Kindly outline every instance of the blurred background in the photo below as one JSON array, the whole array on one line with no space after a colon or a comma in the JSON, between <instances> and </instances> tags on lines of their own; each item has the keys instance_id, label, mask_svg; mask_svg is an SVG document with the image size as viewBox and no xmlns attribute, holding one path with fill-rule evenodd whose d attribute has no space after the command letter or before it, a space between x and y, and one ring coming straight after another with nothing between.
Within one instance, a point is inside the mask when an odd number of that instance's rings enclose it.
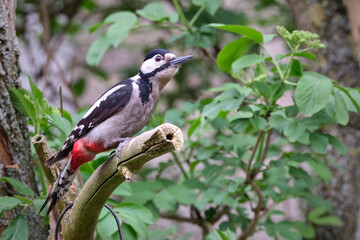
<instances>
[{"instance_id":1,"label":"blurred background","mask_svg":"<svg viewBox=\"0 0 360 240\"><path fill-rule=\"evenodd\" d=\"M185 0L180 3L187 19L193 19L194 15L198 15L194 22L195 32L187 35L183 32L184 25L178 20L174 21L176 27L169 27L165 24L151 25L149 20L141 19L142 27L134 28L117 48L111 47L105 49L98 65L86 60L90 46L106 31L97 24L111 14L120 11L135 11L154 1L106 0L18 0L16 12L16 32L19 40L22 87L30 89L26 74L30 76L52 106L59 107L61 98L64 109L73 115L74 123L92 105L101 94L113 85L120 81L137 74L146 52L155 48L165 48L179 56L190 54L194 55L194 59L180 69L174 80L167 85L159 101L158 107L149 127L156 126L162 121L166 111L170 109L183 110L183 101L194 102L212 97L206 90L235 80L216 67L216 56L226 44L236 39L235 35L205 26L211 23L233 24L250 26L264 33L273 34L277 25L285 26L288 30L303 29L317 33L327 48L316 51L318 61L308 67L338 81L348 87L360 87L359 65L360 47L359 35L360 17L360 0L306 0L302 1L290 0L233 0L211 1L206 9L199 12L200 1ZM344 228L318 227L319 239L360 239L359 222L358 218L360 189L359 185L360 173L352 171L359 169L360 155L358 146L354 142L346 143L352 156L343 158L339 163L346 171L335 170L334 179L329 186L319 187L318 192L338 207L333 210L344 222ZM190 223L181 223L181 219L169 219L165 217L157 221L158 227L164 226L168 228L179 222L178 236L191 232L191 239L201 239L201 228ZM358 116L350 120L352 128L357 130L331 129L336 134L358 140L360 126ZM286 213L286 217L296 219L301 213L301 203L290 201L279 207ZM288 47L283 41L276 39L268 44L272 54L284 53ZM164 4L168 15L177 11L172 1L156 1ZM181 173L176 167L165 173L170 178L178 179ZM149 169L158 166L160 162L167 163L168 156L149 165ZM255 235L252 239L270 239L263 231ZM285 105L291 100L291 93L280 101ZM188 213L189 209L185 208L179 211ZM334 159L340 159L335 153ZM349 237L342 238L343 234Z\"/></svg>"}]
</instances>

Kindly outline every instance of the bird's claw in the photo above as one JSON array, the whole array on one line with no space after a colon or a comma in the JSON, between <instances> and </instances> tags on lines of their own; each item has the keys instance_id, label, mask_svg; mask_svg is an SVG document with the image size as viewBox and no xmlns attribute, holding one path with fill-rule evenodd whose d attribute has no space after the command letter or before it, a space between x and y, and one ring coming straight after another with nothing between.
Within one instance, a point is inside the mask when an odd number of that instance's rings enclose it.
<instances>
[{"instance_id":1,"label":"bird's claw","mask_svg":"<svg viewBox=\"0 0 360 240\"><path fill-rule=\"evenodd\" d=\"M119 158L120 158L120 153L125 145L133 138L122 138L120 141L119 145L118 146L115 151L115 155Z\"/></svg>"}]
</instances>

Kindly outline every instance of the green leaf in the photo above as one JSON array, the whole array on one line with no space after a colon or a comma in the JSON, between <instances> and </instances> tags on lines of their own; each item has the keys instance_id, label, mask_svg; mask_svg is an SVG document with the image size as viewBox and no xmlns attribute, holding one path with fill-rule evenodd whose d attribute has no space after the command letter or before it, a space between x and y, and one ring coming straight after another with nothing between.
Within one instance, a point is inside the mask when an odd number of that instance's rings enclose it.
<instances>
[{"instance_id":1,"label":"green leaf","mask_svg":"<svg viewBox=\"0 0 360 240\"><path fill-rule=\"evenodd\" d=\"M39 199L35 199L32 201L35 208L35 212L39 212L41 207L42 207L43 203L44 203L45 199L37 198ZM45 210L41 212L40 215L40 216L45 217L46 213L48 209L48 206L47 206L43 209Z\"/></svg>"},{"instance_id":2,"label":"green leaf","mask_svg":"<svg viewBox=\"0 0 360 240\"><path fill-rule=\"evenodd\" d=\"M138 240L138 236L137 236L136 232L133 227L130 226L130 225L123 222L121 226L124 238L124 239L129 240ZM117 233L115 233L116 235L115 239L114 236L112 239L114 240L116 239L117 240L119 237Z\"/></svg>"},{"instance_id":3,"label":"green leaf","mask_svg":"<svg viewBox=\"0 0 360 240\"><path fill-rule=\"evenodd\" d=\"M308 52L304 52L302 53L295 53L294 56L299 57L305 58L309 59L313 61L316 61L316 55L313 53Z\"/></svg>"},{"instance_id":4,"label":"green leaf","mask_svg":"<svg viewBox=\"0 0 360 240\"><path fill-rule=\"evenodd\" d=\"M28 224L26 218L21 214L19 214L10 224L2 233L1 238L1 240L13 240L28 239Z\"/></svg>"},{"instance_id":5,"label":"green leaf","mask_svg":"<svg viewBox=\"0 0 360 240\"><path fill-rule=\"evenodd\" d=\"M206 236L206 240L229 240L231 239L227 237L223 232L219 230L214 230L216 231L212 231L209 235Z\"/></svg>"},{"instance_id":6,"label":"green leaf","mask_svg":"<svg viewBox=\"0 0 360 240\"><path fill-rule=\"evenodd\" d=\"M227 111L236 110L241 104L244 98L245 97L235 98L230 98L230 96L227 100L226 98L221 101L215 101L209 104L208 104L203 108L202 117L206 117L210 119L212 119L216 117L221 111Z\"/></svg>"},{"instance_id":7,"label":"green leaf","mask_svg":"<svg viewBox=\"0 0 360 240\"><path fill-rule=\"evenodd\" d=\"M113 195L114 194L122 196L131 196L133 193L133 191L130 185L131 184L124 184L124 183L120 185L113 191Z\"/></svg>"},{"instance_id":8,"label":"green leaf","mask_svg":"<svg viewBox=\"0 0 360 240\"><path fill-rule=\"evenodd\" d=\"M64 135L68 135L71 131L72 129L72 125L70 121L69 123L69 120L63 117L62 117L56 113L52 113L50 116L50 120L51 124L60 130Z\"/></svg>"},{"instance_id":9,"label":"green leaf","mask_svg":"<svg viewBox=\"0 0 360 240\"><path fill-rule=\"evenodd\" d=\"M220 29L235 33L240 34L247 37L247 38L251 39L260 44L263 42L263 35L258 31L250 27L239 25L226 25L222 24L212 23L213 24L209 24L209 26Z\"/></svg>"},{"instance_id":10,"label":"green leaf","mask_svg":"<svg viewBox=\"0 0 360 240\"><path fill-rule=\"evenodd\" d=\"M96 24L89 28L89 33L93 33L94 32L101 27L107 24L104 22L100 22Z\"/></svg>"},{"instance_id":11,"label":"green leaf","mask_svg":"<svg viewBox=\"0 0 360 240\"><path fill-rule=\"evenodd\" d=\"M350 111L357 112L359 115L360 113L360 90L358 89L348 88L344 88L340 86L336 85L334 86L342 92L343 93L341 93L346 103L347 107L348 110Z\"/></svg>"},{"instance_id":12,"label":"green leaf","mask_svg":"<svg viewBox=\"0 0 360 240\"><path fill-rule=\"evenodd\" d=\"M307 115L309 114L313 114L319 111L324 108L331 94L333 86L331 80L325 76L314 72L304 72L303 76L300 79L297 85L295 93L295 101L300 111Z\"/></svg>"},{"instance_id":13,"label":"green leaf","mask_svg":"<svg viewBox=\"0 0 360 240\"><path fill-rule=\"evenodd\" d=\"M222 0L193 0L192 3L197 6L202 6L209 14L213 16L219 8L221 5Z\"/></svg>"},{"instance_id":14,"label":"green leaf","mask_svg":"<svg viewBox=\"0 0 360 240\"><path fill-rule=\"evenodd\" d=\"M229 125L229 127L235 131L236 133L240 133L246 130L246 128L247 128L250 121L248 119L238 118L233 120L232 120Z\"/></svg>"},{"instance_id":15,"label":"green leaf","mask_svg":"<svg viewBox=\"0 0 360 240\"><path fill-rule=\"evenodd\" d=\"M108 29L106 33L107 39L111 44L113 46L116 48L125 40L129 33L131 29L131 26L127 25L123 25L125 24L118 22L116 23L111 25Z\"/></svg>"},{"instance_id":16,"label":"green leaf","mask_svg":"<svg viewBox=\"0 0 360 240\"><path fill-rule=\"evenodd\" d=\"M119 23L129 28L137 23L138 23L138 17L133 13L129 11L122 11L114 13L113 13L107 16L104 21L106 23Z\"/></svg>"},{"instance_id":17,"label":"green leaf","mask_svg":"<svg viewBox=\"0 0 360 240\"><path fill-rule=\"evenodd\" d=\"M28 75L29 84L31 88L31 92L34 99L35 100L39 102L40 103L42 103L44 98L43 94L32 80L30 76Z\"/></svg>"},{"instance_id":18,"label":"green leaf","mask_svg":"<svg viewBox=\"0 0 360 240\"><path fill-rule=\"evenodd\" d=\"M255 81L255 85L256 87L263 96L269 99L271 98L272 91L270 86L266 83L262 81Z\"/></svg>"},{"instance_id":19,"label":"green leaf","mask_svg":"<svg viewBox=\"0 0 360 240\"><path fill-rule=\"evenodd\" d=\"M301 123L296 121L297 122L289 122L285 125L284 130L284 135L288 138L290 142L296 142L301 136L305 131L306 130L306 126L305 125Z\"/></svg>"},{"instance_id":20,"label":"green leaf","mask_svg":"<svg viewBox=\"0 0 360 240\"><path fill-rule=\"evenodd\" d=\"M196 197L194 189L189 188L186 186L182 184L178 184L180 185L174 185L163 190L164 191L166 191L172 195L176 200L178 202L182 204L188 205L193 204L196 202Z\"/></svg>"},{"instance_id":21,"label":"green leaf","mask_svg":"<svg viewBox=\"0 0 360 240\"><path fill-rule=\"evenodd\" d=\"M18 192L18 193L29 196L34 196L34 194L33 190L25 185L21 182L15 179L8 177L2 177L1 176L0 181L4 181L10 183Z\"/></svg>"},{"instance_id":22,"label":"green leaf","mask_svg":"<svg viewBox=\"0 0 360 240\"><path fill-rule=\"evenodd\" d=\"M293 167L290 166L289 169L289 174L295 178L302 179L309 185L311 184L311 178L308 173L301 168L297 168Z\"/></svg>"},{"instance_id":23,"label":"green leaf","mask_svg":"<svg viewBox=\"0 0 360 240\"><path fill-rule=\"evenodd\" d=\"M232 71L236 74L241 70L244 68L257 64L264 61L265 59L265 57L257 54L250 54L241 57L234 62L232 64Z\"/></svg>"},{"instance_id":24,"label":"green leaf","mask_svg":"<svg viewBox=\"0 0 360 240\"><path fill-rule=\"evenodd\" d=\"M176 109L170 109L166 111L165 116L164 118L166 122L171 123L180 127L183 123L182 112Z\"/></svg>"},{"instance_id":25,"label":"green leaf","mask_svg":"<svg viewBox=\"0 0 360 240\"><path fill-rule=\"evenodd\" d=\"M147 208L139 204L129 203L121 203L118 208L114 209L117 214L126 220L135 231L141 236L147 238L148 234L147 228L146 224L154 224L155 222L151 211Z\"/></svg>"},{"instance_id":26,"label":"green leaf","mask_svg":"<svg viewBox=\"0 0 360 240\"><path fill-rule=\"evenodd\" d=\"M266 120L264 118L257 116L258 117L251 118L250 121L253 126L258 130L264 130L266 126Z\"/></svg>"},{"instance_id":27,"label":"green leaf","mask_svg":"<svg viewBox=\"0 0 360 240\"><path fill-rule=\"evenodd\" d=\"M315 173L327 184L329 184L332 177L332 173L330 169L323 163L319 161L311 160L308 161L308 162L310 166L314 173Z\"/></svg>"},{"instance_id":28,"label":"green leaf","mask_svg":"<svg viewBox=\"0 0 360 240\"><path fill-rule=\"evenodd\" d=\"M228 90L232 90L236 89L240 94L241 95L246 96L250 95L253 91L251 88L242 86L237 83L226 83L219 87L216 87L208 89L208 91L221 92L227 91Z\"/></svg>"},{"instance_id":29,"label":"green leaf","mask_svg":"<svg viewBox=\"0 0 360 240\"><path fill-rule=\"evenodd\" d=\"M124 197L123 202L130 202L144 205L147 202L155 197L156 192L158 192L163 186L163 184L159 181L149 181L145 182L133 182L130 184L133 194L129 196Z\"/></svg>"},{"instance_id":30,"label":"green leaf","mask_svg":"<svg viewBox=\"0 0 360 240\"><path fill-rule=\"evenodd\" d=\"M34 202L30 199L26 197L19 195L14 195L14 197L18 199L27 204L32 205L33 203Z\"/></svg>"},{"instance_id":31,"label":"green leaf","mask_svg":"<svg viewBox=\"0 0 360 240\"><path fill-rule=\"evenodd\" d=\"M105 53L110 46L111 44L106 35L103 35L92 43L88 51L86 58L86 62L91 66L98 66Z\"/></svg>"},{"instance_id":32,"label":"green leaf","mask_svg":"<svg viewBox=\"0 0 360 240\"><path fill-rule=\"evenodd\" d=\"M200 162L201 164L201 161L200 160L196 160L194 161L193 161L190 163L189 170L190 173L193 174L196 167Z\"/></svg>"},{"instance_id":33,"label":"green leaf","mask_svg":"<svg viewBox=\"0 0 360 240\"><path fill-rule=\"evenodd\" d=\"M172 211L176 210L176 200L174 196L170 193L167 191L162 190L160 193L156 194L156 195L153 200L156 207L162 210L167 211Z\"/></svg>"},{"instance_id":34,"label":"green leaf","mask_svg":"<svg viewBox=\"0 0 360 240\"><path fill-rule=\"evenodd\" d=\"M80 78L71 85L72 92L75 94L73 95L80 96L84 93L85 87L86 86L84 78Z\"/></svg>"},{"instance_id":35,"label":"green leaf","mask_svg":"<svg viewBox=\"0 0 360 240\"><path fill-rule=\"evenodd\" d=\"M159 2L154 2L146 5L143 9L139 10L136 11L136 13L145 18L152 21L160 21L166 18L167 14L166 13L166 9L165 5Z\"/></svg>"},{"instance_id":36,"label":"green leaf","mask_svg":"<svg viewBox=\"0 0 360 240\"><path fill-rule=\"evenodd\" d=\"M5 197L0 197L0 216L4 210L10 210L16 207L21 204L21 201L18 199L14 197L13 197L3 196Z\"/></svg>"},{"instance_id":37,"label":"green leaf","mask_svg":"<svg viewBox=\"0 0 360 240\"><path fill-rule=\"evenodd\" d=\"M179 19L179 16L177 12L172 12L169 16L169 22L172 23L177 23Z\"/></svg>"},{"instance_id":38,"label":"green leaf","mask_svg":"<svg viewBox=\"0 0 360 240\"><path fill-rule=\"evenodd\" d=\"M192 121L191 121L187 134L188 138L189 136L190 138L195 131L199 127L201 122L200 118L198 118L196 119Z\"/></svg>"},{"instance_id":39,"label":"green leaf","mask_svg":"<svg viewBox=\"0 0 360 240\"><path fill-rule=\"evenodd\" d=\"M18 111L22 113L26 116L30 117L31 120L34 125L37 121L36 116L36 111L34 105L34 104L31 100L31 94L24 89L18 89L11 87L9 87L9 93L11 101L13 105Z\"/></svg>"},{"instance_id":40,"label":"green leaf","mask_svg":"<svg viewBox=\"0 0 360 240\"><path fill-rule=\"evenodd\" d=\"M292 76L301 77L303 71L301 62L299 60L295 59L293 59L291 66L290 72L289 74L290 78Z\"/></svg>"},{"instance_id":41,"label":"green leaf","mask_svg":"<svg viewBox=\"0 0 360 240\"><path fill-rule=\"evenodd\" d=\"M327 124L333 123L333 118L326 114L322 112L318 112L310 117L306 117L300 120L301 123L305 125L309 128L318 127L322 125Z\"/></svg>"},{"instance_id":42,"label":"green leaf","mask_svg":"<svg viewBox=\"0 0 360 240\"><path fill-rule=\"evenodd\" d=\"M312 148L315 152L321 154L325 154L327 150L328 143L328 139L325 135L318 133L311 133L310 136L310 140Z\"/></svg>"},{"instance_id":43,"label":"green leaf","mask_svg":"<svg viewBox=\"0 0 360 240\"><path fill-rule=\"evenodd\" d=\"M305 194L304 198L305 198L309 205L315 207L320 207L324 208L329 212L333 211L332 210L332 207L330 202L329 201L317 196L310 194Z\"/></svg>"},{"instance_id":44,"label":"green leaf","mask_svg":"<svg viewBox=\"0 0 360 240\"><path fill-rule=\"evenodd\" d=\"M334 117L336 122L340 124L346 126L349 120L349 116L347 108L345 101L343 97L338 91L334 91L335 107Z\"/></svg>"},{"instance_id":45,"label":"green leaf","mask_svg":"<svg viewBox=\"0 0 360 240\"><path fill-rule=\"evenodd\" d=\"M263 34L264 43L267 43L273 40L277 35L275 34Z\"/></svg>"},{"instance_id":46,"label":"green leaf","mask_svg":"<svg viewBox=\"0 0 360 240\"><path fill-rule=\"evenodd\" d=\"M315 231L314 226L308 224L301 221L297 221L299 222L296 222L295 227L299 232L302 236L303 237L307 239L313 239L315 236Z\"/></svg>"},{"instance_id":47,"label":"green leaf","mask_svg":"<svg viewBox=\"0 0 360 240\"><path fill-rule=\"evenodd\" d=\"M149 239L164 240L170 239L169 238L169 234L170 236L176 233L177 227L178 226L174 225L170 227L165 229L163 228L149 230Z\"/></svg>"},{"instance_id":48,"label":"green leaf","mask_svg":"<svg viewBox=\"0 0 360 240\"><path fill-rule=\"evenodd\" d=\"M347 153L347 149L345 145L337 138L333 136L329 135L327 135L327 137L329 141L329 143L335 147L335 148L339 153L339 154L343 156L344 155Z\"/></svg>"},{"instance_id":49,"label":"green leaf","mask_svg":"<svg viewBox=\"0 0 360 240\"><path fill-rule=\"evenodd\" d=\"M124 217L125 220L127 216L138 216L141 220L142 221L148 224L154 224L155 222L152 212L147 208L139 204L131 203L120 203L118 207L119 215L123 217Z\"/></svg>"},{"instance_id":50,"label":"green leaf","mask_svg":"<svg viewBox=\"0 0 360 240\"><path fill-rule=\"evenodd\" d=\"M217 59L217 64L220 69L225 72L230 73L232 65L232 63L245 54L254 43L255 42L251 39L246 37L243 37L227 44L219 53Z\"/></svg>"},{"instance_id":51,"label":"green leaf","mask_svg":"<svg viewBox=\"0 0 360 240\"><path fill-rule=\"evenodd\" d=\"M310 211L310 212L308 215L308 220L318 225L323 225L334 226L339 227L343 225L342 221L336 216L324 216L325 212L326 214L326 209L324 208L319 207Z\"/></svg>"},{"instance_id":52,"label":"green leaf","mask_svg":"<svg viewBox=\"0 0 360 240\"><path fill-rule=\"evenodd\" d=\"M107 238L114 234L116 231L117 233L117 225L115 220L112 214L108 213L99 221L99 222L96 230L100 237L103 239Z\"/></svg>"},{"instance_id":53,"label":"green leaf","mask_svg":"<svg viewBox=\"0 0 360 240\"><path fill-rule=\"evenodd\" d=\"M274 128L280 132L281 134L284 130L284 127L289 124L287 117L284 110L280 110L272 112L270 117L269 118L269 122L270 126Z\"/></svg>"}]
</instances>

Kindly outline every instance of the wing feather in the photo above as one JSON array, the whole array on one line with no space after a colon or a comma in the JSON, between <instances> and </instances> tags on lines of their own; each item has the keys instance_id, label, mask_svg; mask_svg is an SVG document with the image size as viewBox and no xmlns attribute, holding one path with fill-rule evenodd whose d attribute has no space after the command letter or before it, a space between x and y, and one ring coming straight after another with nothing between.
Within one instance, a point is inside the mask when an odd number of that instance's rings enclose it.
<instances>
[{"instance_id":1,"label":"wing feather","mask_svg":"<svg viewBox=\"0 0 360 240\"><path fill-rule=\"evenodd\" d=\"M84 116L75 127L64 143L64 144L57 154L50 158L45 162L45 165L51 165L56 162L66 157L72 149L75 142L89 132L95 127L125 107L130 100L133 88L131 79L128 79L119 83L108 90L102 95L99 98L95 103Z\"/></svg>"}]
</instances>

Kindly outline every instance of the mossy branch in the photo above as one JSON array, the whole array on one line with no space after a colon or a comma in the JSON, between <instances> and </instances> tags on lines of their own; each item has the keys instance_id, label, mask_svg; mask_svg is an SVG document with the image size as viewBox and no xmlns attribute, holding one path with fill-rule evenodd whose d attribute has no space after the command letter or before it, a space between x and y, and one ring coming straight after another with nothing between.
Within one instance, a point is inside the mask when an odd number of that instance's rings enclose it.
<instances>
[{"instance_id":1,"label":"mossy branch","mask_svg":"<svg viewBox=\"0 0 360 240\"><path fill-rule=\"evenodd\" d=\"M183 143L183 136L181 130L177 127L171 124L163 124L154 129L146 132L134 138L126 144L119 154L120 158L114 156L109 159L98 168L87 181L76 199L72 208L65 216L62 225L64 239L68 240L75 239L93 239L95 230L101 210L115 188L127 179L131 179L133 175L137 173L144 164L152 159L169 152L180 149Z\"/></svg>"}]
</instances>

